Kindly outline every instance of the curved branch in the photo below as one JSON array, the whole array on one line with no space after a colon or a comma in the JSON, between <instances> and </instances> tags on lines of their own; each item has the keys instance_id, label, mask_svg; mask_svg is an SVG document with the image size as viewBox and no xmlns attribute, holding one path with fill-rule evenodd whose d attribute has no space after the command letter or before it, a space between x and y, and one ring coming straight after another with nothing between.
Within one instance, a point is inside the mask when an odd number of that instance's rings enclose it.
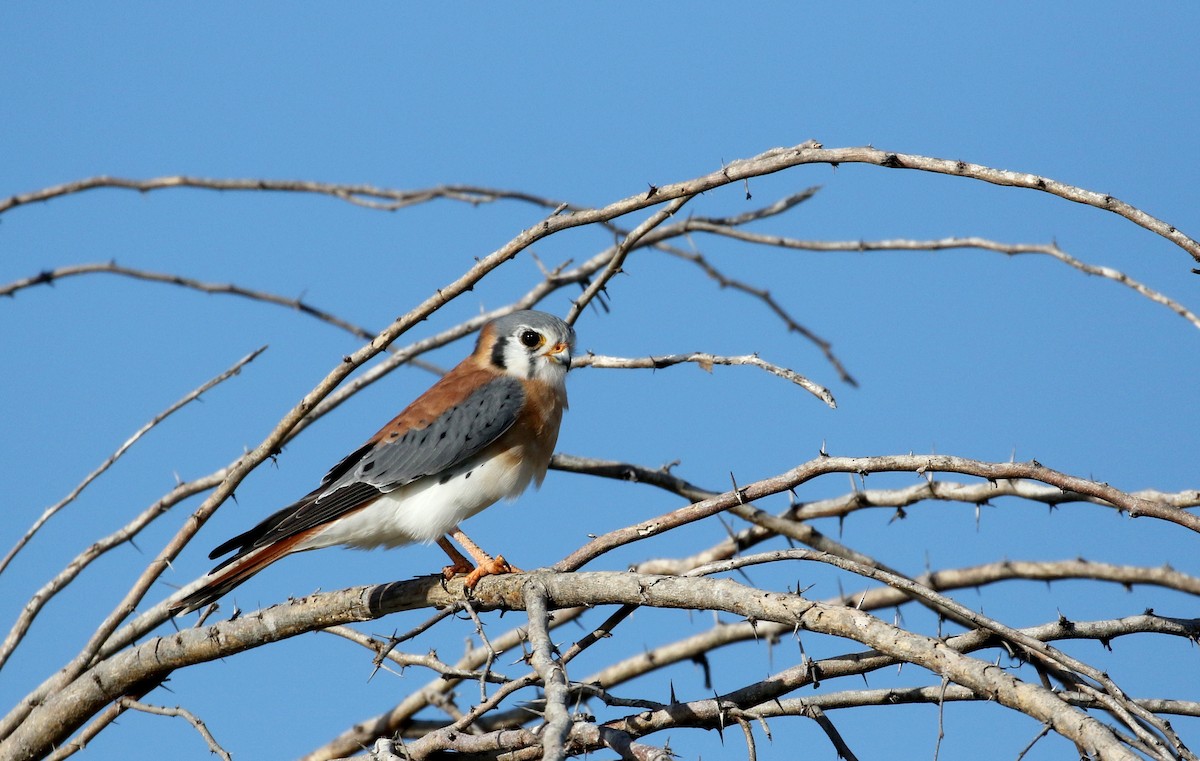
<instances>
[{"instance_id":1,"label":"curved branch","mask_svg":"<svg viewBox=\"0 0 1200 761\"><path fill-rule=\"evenodd\" d=\"M573 360L572 366L612 369L659 369L686 363L694 363L710 373L713 365L757 367L802 387L832 408L836 408L836 401L829 390L790 369L767 362L755 354L739 356L722 356L699 352L630 358L597 355L590 353Z\"/></svg>"},{"instance_id":2,"label":"curved branch","mask_svg":"<svg viewBox=\"0 0 1200 761\"><path fill-rule=\"evenodd\" d=\"M26 604L0 646L0 670L6 664L36 617L50 599L73 580L94 560L110 550L130 540L146 525L165 510L171 495L167 495L119 531L93 543L68 564L62 571L37 591ZM210 389L239 373L243 367L265 351L265 346L244 357L223 373L203 384L157 415L123 444L64 498L47 509L10 551L0 564L0 573L50 518L76 498L92 482L101 475L146 433L163 420ZM192 485L180 484L172 492L176 502L195 492Z\"/></svg>"},{"instance_id":3,"label":"curved branch","mask_svg":"<svg viewBox=\"0 0 1200 761\"><path fill-rule=\"evenodd\" d=\"M1035 254L1049 256L1081 272L1111 280L1127 287L1144 297L1169 309L1200 329L1200 317L1181 304L1120 271L1110 267L1089 264L1066 253L1055 244L1008 244L977 237L954 237L932 240L895 239L872 241L811 241L751 232L697 219L686 222L690 229L731 238L745 242L776 247L800 250L830 252L909 251L926 251L971 248L993 251L1008 255ZM673 254L691 260L684 252Z\"/></svg>"},{"instance_id":4,"label":"curved branch","mask_svg":"<svg viewBox=\"0 0 1200 761\"><path fill-rule=\"evenodd\" d=\"M655 187L652 192L632 196L617 202L626 213L728 184L806 164L864 163L890 169L909 169L969 178L995 185L1032 189L1117 214L1145 229L1170 240L1200 262L1200 244L1178 229L1108 194L1100 193L1033 174L998 169L968 162L880 150L870 146L827 149L813 139L795 146L772 149L750 158L734 161L702 178ZM344 185L291 180L213 179L177 176L140 180L101 176L74 181L0 200L0 214L18 206L102 187L135 189L143 192L162 188L187 187L218 190L279 191L318 193L361 204L363 198L386 201L373 207L391 210L444 197L474 204L505 198L530 202L546 208L578 212L586 216L593 212L524 193L454 185L415 191L390 190L368 185ZM618 215L604 216L605 222Z\"/></svg>"},{"instance_id":5,"label":"curved branch","mask_svg":"<svg viewBox=\"0 0 1200 761\"><path fill-rule=\"evenodd\" d=\"M858 641L886 655L921 666L1047 724L1101 758L1131 758L1107 726L1064 704L1048 689L1019 680L985 662L964 656L944 643L891 626L862 611L807 601L800 596L757 591L727 580L652 576L624 573L538 574L551 608L614 604L675 608L720 610L761 621L770 621ZM0 757L25 760L42 756L52 745L64 742L88 717L139 684L155 683L176 669L219 658L329 625L368 620L403 609L454 604L461 594L461 580L444 587L437 577L315 595L293 604L285 604L209 626L151 640L105 660L33 709L27 719L0 745ZM476 589L474 605L477 610L523 608L522 588L527 575L484 578ZM431 733L410 748L419 756L421 747L443 741L439 733ZM623 728L637 736L637 725Z\"/></svg>"},{"instance_id":6,"label":"curved branch","mask_svg":"<svg viewBox=\"0 0 1200 761\"><path fill-rule=\"evenodd\" d=\"M290 298L264 291L246 288L232 283L214 283L174 274L157 272L122 266L115 262L78 264L60 267L14 281L0 287L0 296L14 296L19 291L41 285L51 285L59 279L92 274L112 274L145 281L175 285L209 294L225 294L289 308L313 317L362 339L372 339L376 333L342 319L299 299Z\"/></svg>"},{"instance_id":7,"label":"curved branch","mask_svg":"<svg viewBox=\"0 0 1200 761\"><path fill-rule=\"evenodd\" d=\"M557 571L575 570L610 550L781 492L788 491L819 476L832 473L913 472L921 476L935 472L952 472L984 478L990 482L1002 479L1023 479L1034 480L1099 499L1132 517L1151 516L1200 532L1200 518L1177 508L1130 495L1105 484L1068 475L1048 468L1035 461L1024 463L990 463L944 455L893 455L889 456L854 458L825 456L805 463L785 473L753 483L729 492L699 500L687 506L594 539L554 566Z\"/></svg>"},{"instance_id":8,"label":"curved branch","mask_svg":"<svg viewBox=\"0 0 1200 761\"><path fill-rule=\"evenodd\" d=\"M503 200L516 200L551 209L561 206L572 209L576 207L528 193L466 185L446 185L420 190L398 190L363 184L342 184L309 181L231 178L209 178L175 175L140 180L109 176L95 176L0 199L0 215L18 206L44 202L57 198L102 188L134 190L144 192L176 188L185 188L222 191L256 191L308 193L329 196L370 209L390 211L439 199L451 200L476 205Z\"/></svg>"},{"instance_id":9,"label":"curved branch","mask_svg":"<svg viewBox=\"0 0 1200 761\"><path fill-rule=\"evenodd\" d=\"M657 211L628 233L616 248L604 269L584 290L583 294L575 300L564 320L573 326L584 308L603 291L608 282L620 269L630 251L636 247L637 242L668 219L695 195L684 194L674 199Z\"/></svg>"}]
</instances>

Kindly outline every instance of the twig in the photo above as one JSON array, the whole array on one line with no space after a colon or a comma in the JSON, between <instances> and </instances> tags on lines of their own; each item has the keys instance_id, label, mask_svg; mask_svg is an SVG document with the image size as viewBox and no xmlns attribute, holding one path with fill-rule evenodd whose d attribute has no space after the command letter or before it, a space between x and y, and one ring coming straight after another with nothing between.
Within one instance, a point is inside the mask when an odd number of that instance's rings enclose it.
<instances>
[{"instance_id":1,"label":"twig","mask_svg":"<svg viewBox=\"0 0 1200 761\"><path fill-rule=\"evenodd\" d=\"M945 694L946 690L950 683L949 680L943 677L940 687L939 695L937 701L938 711L937 734L933 756L933 761L938 761L941 743L945 736L944 725L944 716Z\"/></svg>"},{"instance_id":2,"label":"twig","mask_svg":"<svg viewBox=\"0 0 1200 761\"><path fill-rule=\"evenodd\" d=\"M1046 724L1039 732L1020 752L1016 757L1016 761L1021 761L1037 742L1048 734L1052 728Z\"/></svg>"},{"instance_id":3,"label":"twig","mask_svg":"<svg viewBox=\"0 0 1200 761\"><path fill-rule=\"evenodd\" d=\"M376 659L388 660L403 668L411 666L419 666L427 668L444 677L465 680L474 680L481 679L495 683L502 683L509 681L506 677L491 670L479 671L454 667L440 660L434 652L422 655L394 651L395 644L391 638L385 642L346 626L331 626L322 631L344 638L376 653Z\"/></svg>"},{"instance_id":4,"label":"twig","mask_svg":"<svg viewBox=\"0 0 1200 761\"><path fill-rule=\"evenodd\" d=\"M244 366L255 359L268 348L263 346L244 357L227 370L193 390L161 412L140 428L98 467L90 473L63 499L47 508L43 513L0 561L0 574L4 571L14 558L50 518L73 501L93 482L121 458L136 442L157 425L191 402L199 398L202 394L239 373ZM0 667L6 659L0 652Z\"/></svg>"},{"instance_id":5,"label":"twig","mask_svg":"<svg viewBox=\"0 0 1200 761\"><path fill-rule=\"evenodd\" d=\"M939 250L970 248L993 251L1012 256L1024 254L1047 255L1084 273L1108 279L1133 290L1144 297L1169 309L1200 329L1200 318L1181 304L1118 270L1107 266L1089 264L1066 253L1055 244L1008 244L977 237L953 237L929 240L894 239L871 241L811 241L773 235L755 233L703 220L691 220L688 225L692 230L729 237L740 241L789 249L823 252L847 252Z\"/></svg>"},{"instance_id":6,"label":"twig","mask_svg":"<svg viewBox=\"0 0 1200 761\"><path fill-rule=\"evenodd\" d=\"M204 722L189 711L179 706L171 708L143 703L132 698L124 697L117 701L118 705L124 708L136 710L154 715L183 718L196 729L208 746L210 751L225 761L232 761L231 757L228 752L224 750L208 730Z\"/></svg>"},{"instance_id":7,"label":"twig","mask_svg":"<svg viewBox=\"0 0 1200 761\"><path fill-rule=\"evenodd\" d=\"M582 311L597 295L603 291L609 280L619 271L628 254L642 237L671 217L680 208L695 195L687 194L674 199L649 217L631 231L617 247L602 273L593 280L584 290L583 294L574 302L565 319L567 323L573 325Z\"/></svg>"},{"instance_id":8,"label":"twig","mask_svg":"<svg viewBox=\"0 0 1200 761\"><path fill-rule=\"evenodd\" d=\"M94 560L110 550L127 542L171 504L195 492L196 486L181 484L174 489L170 495L161 499L120 530L91 544L54 577L44 585L28 600L0 646L0 669L4 666L20 643L34 620L49 601L72 581ZM101 475L144 435L160 422L216 385L238 374L244 366L265 351L265 345L241 359L226 371L203 384L157 415L123 444L99 467L91 473L66 497L47 509L12 549L0 565L0 572L51 517L72 502L92 482Z\"/></svg>"},{"instance_id":9,"label":"twig","mask_svg":"<svg viewBox=\"0 0 1200 761\"><path fill-rule=\"evenodd\" d=\"M757 761L756 745L752 729L750 723L740 716L734 716L735 720L739 725L742 730L747 745L748 761Z\"/></svg>"},{"instance_id":10,"label":"twig","mask_svg":"<svg viewBox=\"0 0 1200 761\"><path fill-rule=\"evenodd\" d=\"M336 758L352 754L364 745L373 742L378 735L389 735L401 731L413 722L413 717L431 702L431 696L453 689L460 680L456 678L443 678L439 676L411 694L389 712L356 723L336 738L305 756L303 761ZM491 658L491 651L483 645L472 649L454 664L453 668L464 671L477 669ZM525 627L516 627L493 639L493 649L506 653L526 639ZM584 612L583 608L557 611L551 624L555 628L578 618ZM477 718L468 716L458 725L465 729L472 724ZM506 695L518 688L508 688L513 679L500 687ZM497 694L493 694L491 700L498 704Z\"/></svg>"},{"instance_id":11,"label":"twig","mask_svg":"<svg viewBox=\"0 0 1200 761\"><path fill-rule=\"evenodd\" d=\"M755 355L731 356L722 356L699 352L684 354L676 354L629 358L597 355L589 353L573 361L573 366L602 368L607 369L659 369L685 363L695 363L708 372L714 365L735 366L750 366L759 368L802 387L832 408L836 408L836 401L829 390L794 371L768 362Z\"/></svg>"},{"instance_id":12,"label":"twig","mask_svg":"<svg viewBox=\"0 0 1200 761\"><path fill-rule=\"evenodd\" d=\"M905 577L828 553L805 550L786 550L736 558L713 565L725 570L784 559L811 560L826 563L881 582L924 600L969 622L974 627L989 630L1034 655L1092 680L1102 688L1103 692L1097 691L1095 696L1118 716L1137 735L1149 745L1162 747L1160 739L1149 734L1130 713L1135 713L1143 720L1153 725L1178 747L1182 746L1169 728L1155 717L1131 704L1107 674L1079 660L1046 645L1037 639L963 606L955 601ZM709 566L693 570L693 576L714 572ZM1091 686L1081 683L1081 687L1086 688Z\"/></svg>"},{"instance_id":13,"label":"twig","mask_svg":"<svg viewBox=\"0 0 1200 761\"><path fill-rule=\"evenodd\" d=\"M803 325L787 311L773 295L769 289L756 287L738 279L730 277L716 267L702 254L697 250L688 251L659 242L655 248L672 256L694 264L722 288L730 288L749 295L763 302L784 324L788 331L799 334L812 343L819 349L844 382L854 387L858 386L857 380L853 377L833 351L831 343ZM692 219L682 223L684 231L693 223Z\"/></svg>"},{"instance_id":14,"label":"twig","mask_svg":"<svg viewBox=\"0 0 1200 761\"><path fill-rule=\"evenodd\" d=\"M578 207L523 192L464 185L446 185L420 190L398 190L362 184L342 184L295 180L220 178L204 178L176 175L141 180L107 176L96 176L54 186L0 200L0 214L18 206L48 201L52 199L100 188L126 189L144 192L174 188L189 188L222 191L292 192L325 195L370 209L391 211L440 199L452 200L475 205L503 200L516 200L549 209L559 208L574 209Z\"/></svg>"},{"instance_id":15,"label":"twig","mask_svg":"<svg viewBox=\"0 0 1200 761\"><path fill-rule=\"evenodd\" d=\"M820 706L810 704L802 715L812 718L825 733L834 747L839 758L845 761L858 761L857 757L828 717L824 713Z\"/></svg>"},{"instance_id":16,"label":"twig","mask_svg":"<svg viewBox=\"0 0 1200 761\"><path fill-rule=\"evenodd\" d=\"M1048 468L1035 461L1024 463L992 463L941 455L895 455L868 458L821 457L803 464L785 473L744 486L737 493L727 492L596 538L556 564L553 569L560 571L575 570L616 547L635 542L777 493L790 490L819 476L831 473L858 473L911 471L922 475L933 472L951 472L977 476L988 480L1021 478L1040 481L1067 490L1095 497L1133 516L1152 516L1200 532L1200 518L1182 510L1132 496L1105 484L1075 477Z\"/></svg>"}]
</instances>

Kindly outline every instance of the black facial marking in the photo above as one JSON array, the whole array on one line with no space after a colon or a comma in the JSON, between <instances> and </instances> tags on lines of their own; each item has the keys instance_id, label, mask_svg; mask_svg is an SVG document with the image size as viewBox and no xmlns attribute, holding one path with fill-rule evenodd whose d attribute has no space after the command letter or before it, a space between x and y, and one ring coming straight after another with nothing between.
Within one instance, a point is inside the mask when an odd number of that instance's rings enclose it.
<instances>
[{"instance_id":1,"label":"black facial marking","mask_svg":"<svg viewBox=\"0 0 1200 761\"><path fill-rule=\"evenodd\" d=\"M500 336L497 340L492 349L491 360L493 365L501 369L506 369L505 354L505 349L508 339L506 336Z\"/></svg>"}]
</instances>

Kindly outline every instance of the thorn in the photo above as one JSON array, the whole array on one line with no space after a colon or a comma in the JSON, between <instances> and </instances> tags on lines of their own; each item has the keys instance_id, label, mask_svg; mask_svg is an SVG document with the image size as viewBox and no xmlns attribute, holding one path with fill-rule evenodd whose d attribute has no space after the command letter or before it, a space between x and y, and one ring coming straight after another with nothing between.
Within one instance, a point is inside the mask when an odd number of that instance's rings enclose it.
<instances>
[{"instance_id":1,"label":"thorn","mask_svg":"<svg viewBox=\"0 0 1200 761\"><path fill-rule=\"evenodd\" d=\"M744 492L739 488L734 475L732 471L730 473L730 477L734 493L739 505L747 505Z\"/></svg>"}]
</instances>

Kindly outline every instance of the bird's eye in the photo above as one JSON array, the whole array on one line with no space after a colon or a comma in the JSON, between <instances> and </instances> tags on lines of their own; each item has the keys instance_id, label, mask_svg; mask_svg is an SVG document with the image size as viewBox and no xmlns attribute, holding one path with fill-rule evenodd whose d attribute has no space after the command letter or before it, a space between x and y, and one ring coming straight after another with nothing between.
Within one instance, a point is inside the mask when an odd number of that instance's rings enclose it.
<instances>
[{"instance_id":1,"label":"bird's eye","mask_svg":"<svg viewBox=\"0 0 1200 761\"><path fill-rule=\"evenodd\" d=\"M519 338L522 344L529 348L535 348L541 344L543 340L540 334L533 330L524 330L521 334Z\"/></svg>"}]
</instances>

